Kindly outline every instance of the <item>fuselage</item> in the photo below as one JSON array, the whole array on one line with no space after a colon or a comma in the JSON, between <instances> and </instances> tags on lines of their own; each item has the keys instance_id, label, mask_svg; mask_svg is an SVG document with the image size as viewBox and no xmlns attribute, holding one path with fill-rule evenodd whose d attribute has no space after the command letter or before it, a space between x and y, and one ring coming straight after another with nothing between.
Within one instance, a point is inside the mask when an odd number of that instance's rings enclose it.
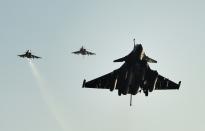
<instances>
[{"instance_id":1,"label":"fuselage","mask_svg":"<svg viewBox=\"0 0 205 131\"><path fill-rule=\"evenodd\" d=\"M118 89L118 93L119 95L124 94L122 95L131 94L136 95L139 91L144 90L143 87L144 82L146 74L147 71L151 70L148 65L147 61L143 60L144 52L141 44L137 44L139 45L135 45L133 51L125 57L124 63L120 68L120 73L119 71L117 78L116 76L117 82L117 84L116 85Z\"/></svg>"},{"instance_id":2,"label":"fuselage","mask_svg":"<svg viewBox=\"0 0 205 131\"><path fill-rule=\"evenodd\" d=\"M117 87L120 95L121 93L125 95L127 94L131 94L135 95L143 85L143 82L145 77L146 71L150 69L148 65L147 66L147 62L143 61L136 61L136 62L131 64L126 62L120 67L120 71L116 79L118 79Z\"/></svg>"},{"instance_id":3,"label":"fuselage","mask_svg":"<svg viewBox=\"0 0 205 131\"><path fill-rule=\"evenodd\" d=\"M82 46L80 50L80 51L82 55L86 55L87 53L86 52L86 48L85 50Z\"/></svg>"},{"instance_id":4,"label":"fuselage","mask_svg":"<svg viewBox=\"0 0 205 131\"><path fill-rule=\"evenodd\" d=\"M31 54L30 50L27 50L26 55L27 58L32 58L32 54Z\"/></svg>"}]
</instances>

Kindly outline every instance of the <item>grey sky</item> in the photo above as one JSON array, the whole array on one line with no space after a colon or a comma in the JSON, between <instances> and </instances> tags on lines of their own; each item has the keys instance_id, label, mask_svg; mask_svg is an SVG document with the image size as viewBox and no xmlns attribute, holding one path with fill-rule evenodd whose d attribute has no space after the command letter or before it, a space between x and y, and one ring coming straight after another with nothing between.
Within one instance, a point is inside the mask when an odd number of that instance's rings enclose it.
<instances>
[{"instance_id":1,"label":"grey sky","mask_svg":"<svg viewBox=\"0 0 205 131\"><path fill-rule=\"evenodd\" d=\"M0 130L5 131L106 131L126 131L124 130L134 131L138 130L143 131L185 131L204 131L205 127L204 123L205 119L204 110L205 110L204 95L204 69L205 65L204 58L205 40L204 35L205 29L204 2L199 0L166 0L145 1L139 0L115 0L111 1L107 0L89 0L85 1L79 0L37 0L33 1L29 0L2 0L0 3L0 60ZM147 55L157 60L158 64L150 64L151 68L157 70L160 74L177 82L181 79L182 85L179 91L156 91L152 93L146 98L143 94L139 94L133 97L133 106L129 108L129 96L118 97L117 92L110 92L107 90L81 89L83 78L89 80L102 75L120 67L121 63L112 63L113 60L128 54L133 49L133 37L138 43L142 43ZM17 57L21 53L30 48L34 54L44 57L43 59L32 61L40 73L41 83L34 76L29 65L28 61ZM83 45L91 51L96 52L97 56L84 57L72 55L71 52L78 49ZM43 83L44 87L39 87L43 85L39 85Z\"/></svg>"}]
</instances>

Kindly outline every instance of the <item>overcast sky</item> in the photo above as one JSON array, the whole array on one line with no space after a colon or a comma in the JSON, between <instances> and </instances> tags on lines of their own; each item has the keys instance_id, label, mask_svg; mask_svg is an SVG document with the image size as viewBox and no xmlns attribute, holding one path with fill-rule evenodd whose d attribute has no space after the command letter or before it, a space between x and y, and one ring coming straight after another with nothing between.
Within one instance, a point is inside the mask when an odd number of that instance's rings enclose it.
<instances>
[{"instance_id":1,"label":"overcast sky","mask_svg":"<svg viewBox=\"0 0 205 131\"><path fill-rule=\"evenodd\" d=\"M0 0L0 99L0 131L83 131L149 131L204 131L205 127L204 123L205 119L205 102L204 73L205 63L204 59L205 39L204 35L205 31L205 14L204 1L196 0L124 0L30 0ZM133 96L133 106L129 107L129 95L118 97L117 91L111 92L107 90L83 89L82 86L83 79L90 80L110 72L120 67L122 63L112 63L113 60L127 55L133 48L133 38L135 38L137 43L142 43L145 51L148 56L158 61L158 64L150 64L151 68L158 71L162 75L176 82L181 80L182 84L180 90L170 91L155 91L149 94L149 97L145 97L143 93ZM16 56L23 53L29 48L36 55L43 57L43 59L35 60L30 63L25 59ZM95 52L97 56L81 57L70 53L79 49L83 45L90 51Z\"/></svg>"}]
</instances>

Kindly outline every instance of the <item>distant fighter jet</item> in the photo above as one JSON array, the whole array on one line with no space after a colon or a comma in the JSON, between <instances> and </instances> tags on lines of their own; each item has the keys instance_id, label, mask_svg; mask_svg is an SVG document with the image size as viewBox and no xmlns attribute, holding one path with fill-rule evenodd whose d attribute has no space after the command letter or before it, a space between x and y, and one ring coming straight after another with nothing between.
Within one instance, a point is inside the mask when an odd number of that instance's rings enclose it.
<instances>
[{"instance_id":1,"label":"distant fighter jet","mask_svg":"<svg viewBox=\"0 0 205 131\"><path fill-rule=\"evenodd\" d=\"M88 51L82 46L79 51L71 52L74 54L80 55L78 54L85 55L94 55L96 54Z\"/></svg>"},{"instance_id":2,"label":"distant fighter jet","mask_svg":"<svg viewBox=\"0 0 205 131\"><path fill-rule=\"evenodd\" d=\"M33 56L30 50L28 50L24 53L26 54L19 55L17 56L24 58L25 57L29 59L30 59L33 58L31 59L38 58L36 59L40 58L42 58L34 55Z\"/></svg>"},{"instance_id":3,"label":"distant fighter jet","mask_svg":"<svg viewBox=\"0 0 205 131\"><path fill-rule=\"evenodd\" d=\"M143 48L141 44L139 44L135 45L135 38L134 41L134 48L131 53L126 56L116 60L113 61L116 62L124 62L124 63L120 68L113 71L112 72L100 77L90 81L86 82L86 80L83 81L83 88L91 88L104 89L108 89L111 91L115 90L114 89L118 90L118 95L120 96L121 94L126 95L126 94L130 94L130 107L132 103L132 95L136 95L138 93L142 91L144 92L145 96L148 96L148 92L152 92L154 90L164 90L175 89L179 89L181 82L181 81L177 84L174 82L160 75L157 71L153 70L150 68L148 63L157 63L157 61L147 56L143 50Z\"/></svg>"}]
</instances>

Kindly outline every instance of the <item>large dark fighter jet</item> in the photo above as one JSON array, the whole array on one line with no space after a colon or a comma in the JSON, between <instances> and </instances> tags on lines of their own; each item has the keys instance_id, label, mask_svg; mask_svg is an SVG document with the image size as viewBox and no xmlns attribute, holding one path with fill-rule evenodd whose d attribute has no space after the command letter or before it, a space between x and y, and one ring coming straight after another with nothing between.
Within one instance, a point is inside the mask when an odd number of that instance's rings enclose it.
<instances>
[{"instance_id":1,"label":"large dark fighter jet","mask_svg":"<svg viewBox=\"0 0 205 131\"><path fill-rule=\"evenodd\" d=\"M79 51L72 52L73 54L77 54L80 55L78 54L85 55L94 55L96 54L88 51L82 46Z\"/></svg>"},{"instance_id":2,"label":"large dark fighter jet","mask_svg":"<svg viewBox=\"0 0 205 131\"><path fill-rule=\"evenodd\" d=\"M30 59L33 58L31 59L38 58L36 59L40 58L42 58L34 55L33 56L30 50L28 50L24 53L26 54L19 55L17 56L24 58L25 57L29 59Z\"/></svg>"},{"instance_id":3,"label":"large dark fighter jet","mask_svg":"<svg viewBox=\"0 0 205 131\"><path fill-rule=\"evenodd\" d=\"M131 53L126 56L116 60L113 61L116 62L124 62L124 63L120 68L113 71L112 72L100 77L90 81L86 82L86 80L83 81L83 88L91 88L104 89L108 89L112 92L115 88L119 91L118 92L119 97L122 93L124 95L128 94L131 94L130 101L130 107L131 105L132 99L132 95L136 95L139 92L143 91L146 97L147 95L148 97L148 93L153 91L154 90L164 90L175 89L179 89L181 82L181 81L177 84L174 82L160 75L157 71L153 70L150 68L148 63L157 63L157 61L148 57L144 52L143 49L142 45L140 44L135 45L135 38L134 40L134 48Z\"/></svg>"}]
</instances>

